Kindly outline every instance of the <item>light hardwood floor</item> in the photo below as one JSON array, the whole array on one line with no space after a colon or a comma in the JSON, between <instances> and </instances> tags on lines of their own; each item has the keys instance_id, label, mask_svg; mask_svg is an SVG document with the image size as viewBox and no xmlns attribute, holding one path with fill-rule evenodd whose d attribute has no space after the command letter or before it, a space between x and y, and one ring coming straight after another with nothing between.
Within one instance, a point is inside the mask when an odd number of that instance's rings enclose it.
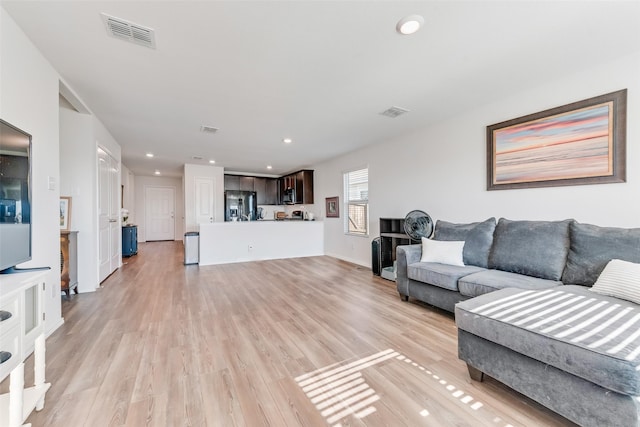
<instances>
[{"instance_id":1,"label":"light hardwood floor","mask_svg":"<svg viewBox=\"0 0 640 427\"><path fill-rule=\"evenodd\" d=\"M451 315L425 305L401 301L393 283L372 275L370 270L326 256L202 267L182 265L182 244L178 242L141 243L138 256L125 259L126 264L106 280L98 292L63 298L64 325L47 339L47 380L52 382L44 410L29 417L32 426L338 426L564 426L572 424L491 379L479 384L469 379L465 364L457 359L456 327ZM3 392L9 387L6 380L0 386Z\"/></svg>"}]
</instances>

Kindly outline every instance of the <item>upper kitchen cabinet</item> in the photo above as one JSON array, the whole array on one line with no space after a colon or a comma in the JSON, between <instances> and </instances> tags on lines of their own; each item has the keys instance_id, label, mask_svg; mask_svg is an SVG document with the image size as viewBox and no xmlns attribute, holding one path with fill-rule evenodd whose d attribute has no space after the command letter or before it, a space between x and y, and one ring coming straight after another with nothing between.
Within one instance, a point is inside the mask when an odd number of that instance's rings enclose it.
<instances>
[{"instance_id":1,"label":"upper kitchen cabinet","mask_svg":"<svg viewBox=\"0 0 640 427\"><path fill-rule=\"evenodd\" d=\"M313 170L302 170L279 178L246 176L238 175L224 175L224 190L255 191L258 205L301 204L314 204L313 189Z\"/></svg>"},{"instance_id":2,"label":"upper kitchen cabinet","mask_svg":"<svg viewBox=\"0 0 640 427\"><path fill-rule=\"evenodd\" d=\"M276 178L267 178L266 183L266 200L265 204L277 205L280 199L279 188L279 180Z\"/></svg>"},{"instance_id":3,"label":"upper kitchen cabinet","mask_svg":"<svg viewBox=\"0 0 640 427\"><path fill-rule=\"evenodd\" d=\"M281 178L281 199L283 204L314 204L313 191L313 170L302 170L295 173L285 176Z\"/></svg>"},{"instance_id":4,"label":"upper kitchen cabinet","mask_svg":"<svg viewBox=\"0 0 640 427\"><path fill-rule=\"evenodd\" d=\"M313 170L301 170L295 174L295 182L296 184L295 188L296 194L296 204L314 204L313 187Z\"/></svg>"},{"instance_id":5,"label":"upper kitchen cabinet","mask_svg":"<svg viewBox=\"0 0 640 427\"><path fill-rule=\"evenodd\" d=\"M262 205L276 205L280 203L278 183L279 179L277 178L258 177L238 175L224 175L224 190L241 191L256 191L257 204Z\"/></svg>"},{"instance_id":6,"label":"upper kitchen cabinet","mask_svg":"<svg viewBox=\"0 0 640 427\"><path fill-rule=\"evenodd\" d=\"M240 190L243 191L256 191L254 188L254 179L256 178L249 176L240 176Z\"/></svg>"},{"instance_id":7,"label":"upper kitchen cabinet","mask_svg":"<svg viewBox=\"0 0 640 427\"><path fill-rule=\"evenodd\" d=\"M278 179L274 178L254 177L254 190L257 194L257 205L274 205L278 204Z\"/></svg>"},{"instance_id":8,"label":"upper kitchen cabinet","mask_svg":"<svg viewBox=\"0 0 640 427\"><path fill-rule=\"evenodd\" d=\"M240 176L236 175L226 175L225 173L224 178L224 190L231 190L235 191L240 190Z\"/></svg>"}]
</instances>

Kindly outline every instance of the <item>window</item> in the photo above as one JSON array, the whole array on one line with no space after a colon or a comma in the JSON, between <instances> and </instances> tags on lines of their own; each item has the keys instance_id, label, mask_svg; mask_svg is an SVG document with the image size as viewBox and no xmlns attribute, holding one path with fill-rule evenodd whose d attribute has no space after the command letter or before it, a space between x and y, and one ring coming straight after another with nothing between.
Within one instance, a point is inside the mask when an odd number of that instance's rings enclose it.
<instances>
[{"instance_id":1,"label":"window","mask_svg":"<svg viewBox=\"0 0 640 427\"><path fill-rule=\"evenodd\" d=\"M368 236L368 168L348 172L344 174L345 199L345 208L346 216L345 233L364 236Z\"/></svg>"}]
</instances>

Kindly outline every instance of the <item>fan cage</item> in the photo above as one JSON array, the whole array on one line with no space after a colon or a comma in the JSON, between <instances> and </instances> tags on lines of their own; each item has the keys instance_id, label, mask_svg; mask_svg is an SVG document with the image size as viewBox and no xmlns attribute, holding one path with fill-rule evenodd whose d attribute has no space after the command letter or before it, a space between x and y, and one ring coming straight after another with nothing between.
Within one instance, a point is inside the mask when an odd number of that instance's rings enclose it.
<instances>
[{"instance_id":1,"label":"fan cage","mask_svg":"<svg viewBox=\"0 0 640 427\"><path fill-rule=\"evenodd\" d=\"M406 215L404 222L404 232L412 239L418 241L423 237L430 238L433 233L434 227L433 221L429 215L425 212L420 210L413 210Z\"/></svg>"}]
</instances>

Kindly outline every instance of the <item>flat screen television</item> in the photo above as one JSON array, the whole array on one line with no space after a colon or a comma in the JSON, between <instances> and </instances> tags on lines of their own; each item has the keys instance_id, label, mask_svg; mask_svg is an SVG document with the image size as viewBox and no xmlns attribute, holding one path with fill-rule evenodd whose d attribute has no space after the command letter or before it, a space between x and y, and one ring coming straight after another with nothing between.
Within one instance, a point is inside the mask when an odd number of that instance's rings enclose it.
<instances>
[{"instance_id":1,"label":"flat screen television","mask_svg":"<svg viewBox=\"0 0 640 427\"><path fill-rule=\"evenodd\" d=\"M19 264L31 260L32 255L31 222L31 135L0 119L0 274L13 273L21 270L14 267Z\"/></svg>"}]
</instances>

